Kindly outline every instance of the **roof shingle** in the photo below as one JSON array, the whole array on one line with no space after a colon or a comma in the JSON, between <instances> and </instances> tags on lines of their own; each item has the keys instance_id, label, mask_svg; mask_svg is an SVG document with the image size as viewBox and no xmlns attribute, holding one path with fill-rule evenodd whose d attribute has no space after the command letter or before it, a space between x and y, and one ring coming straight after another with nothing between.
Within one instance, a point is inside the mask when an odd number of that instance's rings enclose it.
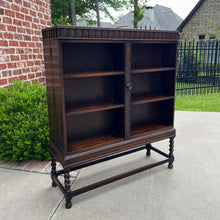
<instances>
[{"instance_id":1,"label":"roof shingle","mask_svg":"<svg viewBox=\"0 0 220 220\"><path fill-rule=\"evenodd\" d=\"M146 29L168 30L176 30L182 21L182 18L180 17L171 10L173 9L164 6L158 5L153 6L155 7L148 7L144 9L145 15L145 17L139 22L138 23L139 27L146 27ZM134 18L133 19L133 14L134 13L130 12L124 16L120 19L118 20L117 24L112 25L115 27L120 26L126 26L129 28L133 28L133 24L132 22Z\"/></svg>"}]
</instances>

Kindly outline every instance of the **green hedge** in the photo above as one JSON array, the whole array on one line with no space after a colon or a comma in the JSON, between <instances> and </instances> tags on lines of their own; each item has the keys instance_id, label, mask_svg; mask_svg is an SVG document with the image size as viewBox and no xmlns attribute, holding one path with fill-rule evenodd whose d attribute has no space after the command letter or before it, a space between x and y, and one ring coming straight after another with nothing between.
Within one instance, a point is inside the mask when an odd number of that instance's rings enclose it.
<instances>
[{"instance_id":1,"label":"green hedge","mask_svg":"<svg viewBox=\"0 0 220 220\"><path fill-rule=\"evenodd\" d=\"M46 90L45 86L41 86L39 82L34 82L32 85L27 82L17 80L10 85L8 89L4 88L0 89L0 158L6 161L13 161L16 163L25 160L31 159L46 160L50 159L50 155L48 149L49 132L48 117L47 105Z\"/></svg>"}]
</instances>

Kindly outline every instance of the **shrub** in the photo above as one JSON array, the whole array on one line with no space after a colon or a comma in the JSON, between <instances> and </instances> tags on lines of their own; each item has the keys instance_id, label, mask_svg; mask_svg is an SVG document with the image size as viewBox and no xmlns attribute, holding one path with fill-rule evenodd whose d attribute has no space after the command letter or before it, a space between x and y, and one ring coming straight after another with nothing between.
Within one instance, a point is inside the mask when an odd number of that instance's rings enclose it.
<instances>
[{"instance_id":1,"label":"shrub","mask_svg":"<svg viewBox=\"0 0 220 220\"><path fill-rule=\"evenodd\" d=\"M27 82L17 80L10 85L8 89L4 88L0 89L0 157L5 161L13 161L16 163L21 161L30 159L47 160L50 158L48 147L49 134L48 117L47 105L46 90L45 86L41 86L39 82L34 82L32 85Z\"/></svg>"}]
</instances>

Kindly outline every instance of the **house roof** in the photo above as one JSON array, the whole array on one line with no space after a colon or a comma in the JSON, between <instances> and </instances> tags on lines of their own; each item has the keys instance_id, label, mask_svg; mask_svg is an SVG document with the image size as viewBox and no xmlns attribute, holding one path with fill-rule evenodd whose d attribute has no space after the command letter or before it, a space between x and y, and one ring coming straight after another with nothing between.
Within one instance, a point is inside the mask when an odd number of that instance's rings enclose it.
<instances>
[{"instance_id":1,"label":"house roof","mask_svg":"<svg viewBox=\"0 0 220 220\"><path fill-rule=\"evenodd\" d=\"M166 30L176 30L182 21L182 18L180 17L171 10L173 9L164 6L158 5L153 6L155 7L148 7L144 9L144 18L140 21L138 23L139 27L142 27L147 29ZM133 28L133 22L134 17L132 12L130 12L124 16L120 19L118 20L117 24L112 25L115 27L120 26L125 26L129 28Z\"/></svg>"},{"instance_id":2,"label":"house roof","mask_svg":"<svg viewBox=\"0 0 220 220\"><path fill-rule=\"evenodd\" d=\"M112 26L112 24L108 22L101 22L101 27L111 28ZM77 26L88 26L86 22L87 21L83 21L81 22L77 22ZM97 25L92 25L89 27L97 27Z\"/></svg>"},{"instance_id":3,"label":"house roof","mask_svg":"<svg viewBox=\"0 0 220 220\"><path fill-rule=\"evenodd\" d=\"M177 29L178 31L182 31L183 28L188 22L199 8L203 3L205 0L199 0L199 1L188 15L182 22L178 27Z\"/></svg>"}]
</instances>

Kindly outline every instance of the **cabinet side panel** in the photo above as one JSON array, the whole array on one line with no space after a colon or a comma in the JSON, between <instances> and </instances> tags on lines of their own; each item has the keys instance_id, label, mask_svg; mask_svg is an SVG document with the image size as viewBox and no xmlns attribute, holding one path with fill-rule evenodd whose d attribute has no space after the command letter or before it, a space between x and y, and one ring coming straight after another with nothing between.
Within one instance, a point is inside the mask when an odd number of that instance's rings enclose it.
<instances>
[{"instance_id":1,"label":"cabinet side panel","mask_svg":"<svg viewBox=\"0 0 220 220\"><path fill-rule=\"evenodd\" d=\"M177 55L178 51L178 48L177 50L178 46L178 42L176 42L175 47L175 63L176 71L174 73L174 91L173 91L175 95L176 89L176 83L177 71L178 53ZM174 97L173 106L173 122L174 124L175 116L175 99Z\"/></svg>"},{"instance_id":2,"label":"cabinet side panel","mask_svg":"<svg viewBox=\"0 0 220 220\"><path fill-rule=\"evenodd\" d=\"M54 141L55 133L55 120L54 122L55 117L54 100L54 94L53 89L54 89L53 85L53 81L52 66L50 52L51 54L51 44L49 40L45 40L43 41L44 53L45 72L46 78L47 95L48 107L49 126L50 130L50 140Z\"/></svg>"},{"instance_id":3,"label":"cabinet side panel","mask_svg":"<svg viewBox=\"0 0 220 220\"><path fill-rule=\"evenodd\" d=\"M58 41L52 40L54 41L49 41L45 40L44 43L45 68L46 80L47 89L48 107L49 119L50 135L50 139L61 152L65 152L65 141L64 130L63 109L62 86L62 81L60 63L60 57Z\"/></svg>"}]
</instances>

